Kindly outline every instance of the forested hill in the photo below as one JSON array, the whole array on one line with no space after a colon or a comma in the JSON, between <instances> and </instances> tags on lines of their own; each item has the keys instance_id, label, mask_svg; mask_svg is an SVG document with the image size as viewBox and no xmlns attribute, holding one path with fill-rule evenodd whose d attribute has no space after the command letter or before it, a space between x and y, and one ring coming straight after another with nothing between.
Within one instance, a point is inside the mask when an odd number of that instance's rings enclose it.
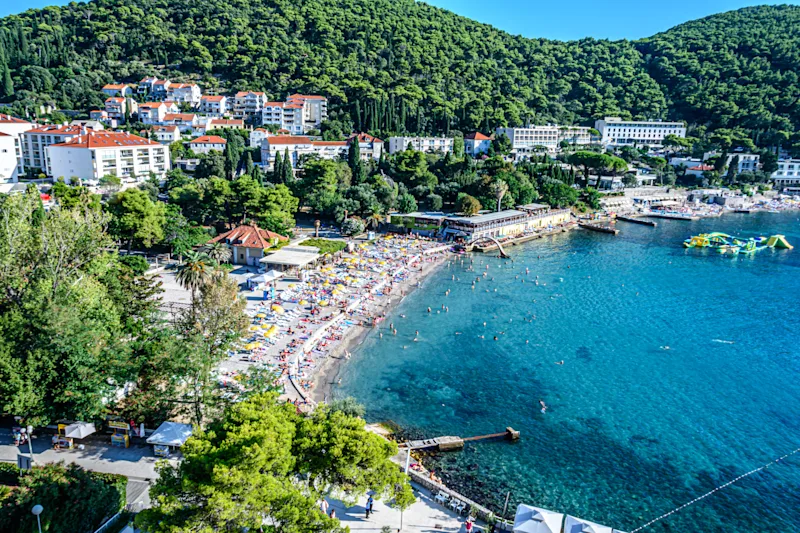
<instances>
[{"instance_id":1,"label":"forested hill","mask_svg":"<svg viewBox=\"0 0 800 533\"><path fill-rule=\"evenodd\" d=\"M61 108L87 110L101 106L100 86L113 80L132 82L152 73L179 81L196 80L207 90L262 90L278 100L296 91L326 94L343 120L354 119L356 128L375 132L473 130L528 121L590 124L597 116L618 115L642 118L676 118L715 128L743 125L753 136L799 130L800 8L785 6L748 8L701 19L638 42L587 39L569 42L517 37L427 4L406 0L98 0L24 12L1 20L0 97L20 105L49 100Z\"/></svg>"}]
</instances>

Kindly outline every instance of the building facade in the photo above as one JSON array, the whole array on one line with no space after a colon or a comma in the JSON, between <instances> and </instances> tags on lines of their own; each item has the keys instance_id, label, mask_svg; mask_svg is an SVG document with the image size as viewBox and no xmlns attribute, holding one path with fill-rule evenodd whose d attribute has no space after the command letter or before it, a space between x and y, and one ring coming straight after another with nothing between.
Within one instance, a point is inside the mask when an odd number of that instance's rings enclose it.
<instances>
[{"instance_id":1,"label":"building facade","mask_svg":"<svg viewBox=\"0 0 800 533\"><path fill-rule=\"evenodd\" d=\"M317 129L321 126L321 122L328 117L327 104L327 98L316 95L305 95L295 94L288 97L286 102L264 102L261 112L262 124L276 125L280 129L285 129L293 135L301 135L313 129Z\"/></svg>"},{"instance_id":2,"label":"building facade","mask_svg":"<svg viewBox=\"0 0 800 533\"><path fill-rule=\"evenodd\" d=\"M553 153L557 151L559 147L559 130L558 126L552 125L547 125L510 128L496 128L496 136L504 134L508 137L512 145L512 150L517 151L521 150L527 153L532 153L538 149Z\"/></svg>"},{"instance_id":3,"label":"building facade","mask_svg":"<svg viewBox=\"0 0 800 533\"><path fill-rule=\"evenodd\" d=\"M188 113L166 113L161 123L166 126L177 126L182 133L188 133L193 131L200 126L200 119L196 114Z\"/></svg>"},{"instance_id":4,"label":"building facade","mask_svg":"<svg viewBox=\"0 0 800 533\"><path fill-rule=\"evenodd\" d=\"M252 91L240 91L235 94L233 108L233 116L241 118L262 114L262 110L266 101L265 93Z\"/></svg>"},{"instance_id":5,"label":"building facade","mask_svg":"<svg viewBox=\"0 0 800 533\"><path fill-rule=\"evenodd\" d=\"M380 139L365 133L360 133L356 134L351 134L348 139L348 143L352 143L357 137L359 145L360 159L366 161L371 159L375 160L379 160L383 152L384 142Z\"/></svg>"},{"instance_id":6,"label":"building facade","mask_svg":"<svg viewBox=\"0 0 800 533\"><path fill-rule=\"evenodd\" d=\"M389 143L389 154L405 151L410 144L413 150L424 152L433 152L452 153L454 140L453 138L443 137L410 137L403 136L399 137L391 137L388 139Z\"/></svg>"},{"instance_id":7,"label":"building facade","mask_svg":"<svg viewBox=\"0 0 800 533\"><path fill-rule=\"evenodd\" d=\"M281 241L287 241L287 237L253 225L241 225L230 231L219 235L208 241L212 243L220 242L227 245L231 251L231 263L236 264L258 266L260 261L264 256L264 252L275 246Z\"/></svg>"},{"instance_id":8,"label":"building facade","mask_svg":"<svg viewBox=\"0 0 800 533\"><path fill-rule=\"evenodd\" d=\"M180 103L186 103L195 106L199 105L202 96L202 92L199 86L195 84L190 84L181 83L177 84L170 84L168 91L168 98L172 101Z\"/></svg>"},{"instance_id":9,"label":"building facade","mask_svg":"<svg viewBox=\"0 0 800 533\"><path fill-rule=\"evenodd\" d=\"M800 186L800 158L791 158L789 159L782 159L777 162L778 168L771 176L777 188L781 190L787 187L796 187Z\"/></svg>"},{"instance_id":10,"label":"building facade","mask_svg":"<svg viewBox=\"0 0 800 533\"><path fill-rule=\"evenodd\" d=\"M208 131L217 129L221 130L228 129L245 129L244 121L241 119L224 119L218 118L209 120L206 126L206 130Z\"/></svg>"},{"instance_id":11,"label":"building facade","mask_svg":"<svg viewBox=\"0 0 800 533\"><path fill-rule=\"evenodd\" d=\"M120 97L124 98L132 96L133 90L128 85L122 84L106 84L102 89L103 93L110 97Z\"/></svg>"},{"instance_id":12,"label":"building facade","mask_svg":"<svg viewBox=\"0 0 800 533\"><path fill-rule=\"evenodd\" d=\"M50 167L47 147L51 145L65 143L85 133L86 129L80 126L47 125L38 127L23 133L22 144L24 167L35 172L41 172L52 178L53 174Z\"/></svg>"},{"instance_id":13,"label":"building facade","mask_svg":"<svg viewBox=\"0 0 800 533\"><path fill-rule=\"evenodd\" d=\"M221 137L213 135L204 135L185 143L195 154L207 154L212 150L220 152L224 152L227 141Z\"/></svg>"},{"instance_id":14,"label":"building facade","mask_svg":"<svg viewBox=\"0 0 800 533\"><path fill-rule=\"evenodd\" d=\"M199 111L212 117L222 117L227 111L227 98L223 95L205 95L201 97Z\"/></svg>"},{"instance_id":15,"label":"building facade","mask_svg":"<svg viewBox=\"0 0 800 533\"><path fill-rule=\"evenodd\" d=\"M683 122L643 121L624 120L617 117L608 117L595 121L595 128L600 134L600 144L614 146L637 145L645 145L653 147L660 147L664 138L669 134L683 139L686 135L686 128Z\"/></svg>"},{"instance_id":16,"label":"building facade","mask_svg":"<svg viewBox=\"0 0 800 533\"><path fill-rule=\"evenodd\" d=\"M157 141L162 144L169 144L181 140L181 133L179 127L175 125L170 126L157 126L153 128L153 133Z\"/></svg>"},{"instance_id":17,"label":"building facade","mask_svg":"<svg viewBox=\"0 0 800 533\"><path fill-rule=\"evenodd\" d=\"M491 138L479 132L476 132L465 135L464 140L464 147L465 153L473 157L487 153L491 144Z\"/></svg>"},{"instance_id":18,"label":"building facade","mask_svg":"<svg viewBox=\"0 0 800 533\"><path fill-rule=\"evenodd\" d=\"M16 174L19 175L24 172L23 140L22 134L27 131L33 129L36 125L27 121L5 114L0 114L0 132L10 136L14 139L15 153L17 160L17 170Z\"/></svg>"},{"instance_id":19,"label":"building facade","mask_svg":"<svg viewBox=\"0 0 800 533\"><path fill-rule=\"evenodd\" d=\"M279 136L268 136L262 141L261 150L261 157L264 168L268 170L274 170L274 164L277 154L281 154L282 159L288 153L292 168L301 168L304 156L315 155L323 159L338 159L346 156L348 152L348 143L344 141L313 141L307 137L297 136L281 135Z\"/></svg>"},{"instance_id":20,"label":"building facade","mask_svg":"<svg viewBox=\"0 0 800 533\"><path fill-rule=\"evenodd\" d=\"M18 159L16 153L16 137L5 133L0 133L0 184L14 183L18 181Z\"/></svg>"},{"instance_id":21,"label":"building facade","mask_svg":"<svg viewBox=\"0 0 800 533\"><path fill-rule=\"evenodd\" d=\"M51 176L55 179L62 177L67 180L74 176L90 183L96 182L106 175L116 175L122 179L142 181L147 179L152 173L162 180L170 168L170 155L168 147L150 140L124 132L89 131L68 141L47 147L50 162Z\"/></svg>"}]
</instances>

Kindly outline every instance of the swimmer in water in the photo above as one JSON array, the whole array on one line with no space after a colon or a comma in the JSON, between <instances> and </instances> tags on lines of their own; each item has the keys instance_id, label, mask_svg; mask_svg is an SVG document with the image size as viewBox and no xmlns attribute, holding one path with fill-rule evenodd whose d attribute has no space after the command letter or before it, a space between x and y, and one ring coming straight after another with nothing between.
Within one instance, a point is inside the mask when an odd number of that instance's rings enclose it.
<instances>
[{"instance_id":1,"label":"swimmer in water","mask_svg":"<svg viewBox=\"0 0 800 533\"><path fill-rule=\"evenodd\" d=\"M663 350L668 350L671 348L667 345L659 347Z\"/></svg>"},{"instance_id":2,"label":"swimmer in water","mask_svg":"<svg viewBox=\"0 0 800 533\"><path fill-rule=\"evenodd\" d=\"M556 362L554 363L558 365L563 365L564 363L563 359L562 361Z\"/></svg>"},{"instance_id":3,"label":"swimmer in water","mask_svg":"<svg viewBox=\"0 0 800 533\"><path fill-rule=\"evenodd\" d=\"M498 337L496 336L494 336L494 340L497 341L498 339Z\"/></svg>"},{"instance_id":4,"label":"swimmer in water","mask_svg":"<svg viewBox=\"0 0 800 533\"><path fill-rule=\"evenodd\" d=\"M482 339L486 338L483 336L485 335L479 335L478 337Z\"/></svg>"},{"instance_id":5,"label":"swimmer in water","mask_svg":"<svg viewBox=\"0 0 800 533\"><path fill-rule=\"evenodd\" d=\"M401 314L400 317L402 318L406 318L406 315L405 314Z\"/></svg>"},{"instance_id":6,"label":"swimmer in water","mask_svg":"<svg viewBox=\"0 0 800 533\"><path fill-rule=\"evenodd\" d=\"M427 310L428 313L431 313L432 312L431 307L428 307Z\"/></svg>"},{"instance_id":7,"label":"swimmer in water","mask_svg":"<svg viewBox=\"0 0 800 533\"><path fill-rule=\"evenodd\" d=\"M544 413L547 411L547 406L544 401L540 399L539 401L541 408L541 412Z\"/></svg>"}]
</instances>

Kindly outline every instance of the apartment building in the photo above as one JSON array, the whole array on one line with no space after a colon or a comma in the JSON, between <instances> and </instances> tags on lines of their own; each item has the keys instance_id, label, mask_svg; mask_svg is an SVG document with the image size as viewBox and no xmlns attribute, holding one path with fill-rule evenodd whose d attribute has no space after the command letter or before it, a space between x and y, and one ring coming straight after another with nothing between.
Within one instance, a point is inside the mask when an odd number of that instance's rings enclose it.
<instances>
[{"instance_id":1,"label":"apartment building","mask_svg":"<svg viewBox=\"0 0 800 533\"><path fill-rule=\"evenodd\" d=\"M260 148L263 141L269 134L268 130L262 128L258 128L253 130L249 134L249 146L251 147Z\"/></svg>"},{"instance_id":2,"label":"apartment building","mask_svg":"<svg viewBox=\"0 0 800 533\"><path fill-rule=\"evenodd\" d=\"M186 146L190 148L195 154L207 154L212 150L220 152L223 152L227 143L225 139L221 137L213 135L203 135L186 143Z\"/></svg>"},{"instance_id":3,"label":"apartment building","mask_svg":"<svg viewBox=\"0 0 800 533\"><path fill-rule=\"evenodd\" d=\"M201 125L201 120L196 114L188 113L166 113L163 118L162 125L171 126L177 126L181 133L189 133L193 131Z\"/></svg>"},{"instance_id":4,"label":"apartment building","mask_svg":"<svg viewBox=\"0 0 800 533\"><path fill-rule=\"evenodd\" d=\"M233 113L235 117L243 118L249 116L262 114L262 110L266 101L266 96L264 92L246 91L241 91L236 93L234 98Z\"/></svg>"},{"instance_id":5,"label":"apartment building","mask_svg":"<svg viewBox=\"0 0 800 533\"><path fill-rule=\"evenodd\" d=\"M140 122L149 125L160 125L164 122L165 118L168 113L178 113L178 108L173 102L146 102L138 105L138 117Z\"/></svg>"},{"instance_id":6,"label":"apartment building","mask_svg":"<svg viewBox=\"0 0 800 533\"><path fill-rule=\"evenodd\" d=\"M17 175L22 174L24 169L24 160L22 147L23 143L22 134L27 131L33 129L36 125L27 121L5 114L0 114L0 132L12 137L14 141L14 151L17 162Z\"/></svg>"},{"instance_id":7,"label":"apartment building","mask_svg":"<svg viewBox=\"0 0 800 533\"><path fill-rule=\"evenodd\" d=\"M266 136L261 145L261 155L262 163L266 169L273 170L275 158L279 152L282 158L288 152L292 167L297 168L301 166L304 156L315 155L323 159L338 159L347 155L349 146L347 141L313 141L307 137L301 136L281 135L279 136Z\"/></svg>"},{"instance_id":8,"label":"apartment building","mask_svg":"<svg viewBox=\"0 0 800 533\"><path fill-rule=\"evenodd\" d=\"M454 138L442 137L413 137L402 136L398 137L389 137L389 153L392 154L399 152L405 151L410 145L413 150L424 152L433 152L452 153Z\"/></svg>"},{"instance_id":9,"label":"apartment building","mask_svg":"<svg viewBox=\"0 0 800 533\"><path fill-rule=\"evenodd\" d=\"M181 138L181 132L178 126L173 125L171 126L157 126L153 128L153 134L158 142L162 144L170 144L179 141Z\"/></svg>"},{"instance_id":10,"label":"apartment building","mask_svg":"<svg viewBox=\"0 0 800 533\"><path fill-rule=\"evenodd\" d=\"M619 146L640 144L655 147L660 147L663 140L667 135L673 135L682 138L686 137L686 128L683 122L641 121L624 120L618 117L608 117L595 121L595 128L600 134L600 141L602 145Z\"/></svg>"},{"instance_id":11,"label":"apartment building","mask_svg":"<svg viewBox=\"0 0 800 533\"><path fill-rule=\"evenodd\" d=\"M365 133L353 133L348 139L348 143L352 143L356 137L359 144L360 158L365 161L370 159L379 160L382 154L384 145L382 140Z\"/></svg>"},{"instance_id":12,"label":"apartment building","mask_svg":"<svg viewBox=\"0 0 800 533\"><path fill-rule=\"evenodd\" d=\"M525 127L501 128L496 129L496 136L504 134L510 139L512 146L512 150L516 152L520 151L527 153L544 148L547 152L553 153L557 151L559 147L560 137L559 127L555 125L530 125Z\"/></svg>"},{"instance_id":13,"label":"apartment building","mask_svg":"<svg viewBox=\"0 0 800 533\"><path fill-rule=\"evenodd\" d=\"M5 133L0 133L0 184L14 183L18 181L18 160L16 154L16 137Z\"/></svg>"},{"instance_id":14,"label":"apartment building","mask_svg":"<svg viewBox=\"0 0 800 533\"><path fill-rule=\"evenodd\" d=\"M202 92L199 86L194 84L177 83L179 84L170 84L168 91L168 99L178 103L186 103L195 106L199 105L202 96Z\"/></svg>"},{"instance_id":15,"label":"apartment building","mask_svg":"<svg viewBox=\"0 0 800 533\"><path fill-rule=\"evenodd\" d=\"M105 175L115 175L123 179L142 181L148 178L151 172L159 178L164 178L170 167L170 155L168 147L150 140L124 132L89 131L64 142L47 146L52 178L62 177L66 180L74 176L91 183L96 182Z\"/></svg>"},{"instance_id":16,"label":"apartment building","mask_svg":"<svg viewBox=\"0 0 800 533\"><path fill-rule=\"evenodd\" d=\"M22 147L24 166L38 172L44 172L48 177L53 177L49 163L47 147L51 145L65 143L87 132L87 128L77 125L47 125L34 128L22 134ZM101 125L97 131L103 130Z\"/></svg>"},{"instance_id":17,"label":"apartment building","mask_svg":"<svg viewBox=\"0 0 800 533\"><path fill-rule=\"evenodd\" d=\"M170 88L172 84L169 80L157 80L152 84L152 89L150 94L153 99L158 100L165 100L169 95Z\"/></svg>"},{"instance_id":18,"label":"apartment building","mask_svg":"<svg viewBox=\"0 0 800 533\"><path fill-rule=\"evenodd\" d=\"M209 120L206 126L206 130L222 129L245 129L244 121L241 119L222 119L218 118Z\"/></svg>"},{"instance_id":19,"label":"apartment building","mask_svg":"<svg viewBox=\"0 0 800 533\"><path fill-rule=\"evenodd\" d=\"M760 154L742 153L733 152L726 154L726 166L729 167L734 157L738 156L738 160L737 173L748 172L754 172L760 168ZM704 152L702 160L705 161L713 157L721 155L716 151Z\"/></svg>"},{"instance_id":20,"label":"apartment building","mask_svg":"<svg viewBox=\"0 0 800 533\"><path fill-rule=\"evenodd\" d=\"M111 97L105 100L105 109L108 119L115 120L120 124L125 122L126 112L134 113L138 113L138 105L135 101L120 97ZM130 104L130 109L127 108Z\"/></svg>"},{"instance_id":21,"label":"apartment building","mask_svg":"<svg viewBox=\"0 0 800 533\"><path fill-rule=\"evenodd\" d=\"M590 132L591 128L580 126L558 126L559 134L559 143L566 142L573 146L586 145L591 144L593 140L592 135Z\"/></svg>"},{"instance_id":22,"label":"apartment building","mask_svg":"<svg viewBox=\"0 0 800 533\"><path fill-rule=\"evenodd\" d=\"M287 130L293 135L300 135L313 129L317 129L321 126L321 122L328 117L327 104L327 98L315 95L306 95L294 94L287 98L286 102L265 102L261 111L262 117L262 124L272 124Z\"/></svg>"},{"instance_id":23,"label":"apartment building","mask_svg":"<svg viewBox=\"0 0 800 533\"><path fill-rule=\"evenodd\" d=\"M228 111L227 106L227 98L223 95L203 95L200 100L200 106L199 108L200 112L213 117L221 117Z\"/></svg>"},{"instance_id":24,"label":"apartment building","mask_svg":"<svg viewBox=\"0 0 800 533\"><path fill-rule=\"evenodd\" d=\"M487 153L491 144L491 138L479 132L476 132L465 135L464 140L464 149L466 154L475 157L481 154Z\"/></svg>"},{"instance_id":25,"label":"apartment building","mask_svg":"<svg viewBox=\"0 0 800 533\"><path fill-rule=\"evenodd\" d=\"M800 186L800 158L790 158L788 159L781 159L777 161L778 168L771 176L777 188L782 190L787 187L796 187Z\"/></svg>"},{"instance_id":26,"label":"apartment building","mask_svg":"<svg viewBox=\"0 0 800 533\"><path fill-rule=\"evenodd\" d=\"M153 91L153 86L155 82L159 81L157 77L146 77L139 81L137 88L137 94L141 96L145 96L150 95Z\"/></svg>"},{"instance_id":27,"label":"apartment building","mask_svg":"<svg viewBox=\"0 0 800 533\"><path fill-rule=\"evenodd\" d=\"M120 97L124 98L132 96L133 90L128 85L122 84L108 84L102 87L102 92L110 97Z\"/></svg>"}]
</instances>

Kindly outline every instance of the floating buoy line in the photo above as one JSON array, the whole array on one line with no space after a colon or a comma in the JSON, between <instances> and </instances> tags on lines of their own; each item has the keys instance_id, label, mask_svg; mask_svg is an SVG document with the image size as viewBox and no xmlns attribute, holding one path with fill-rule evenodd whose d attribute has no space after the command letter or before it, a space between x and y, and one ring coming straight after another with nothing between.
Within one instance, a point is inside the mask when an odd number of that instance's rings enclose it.
<instances>
[{"instance_id":1,"label":"floating buoy line","mask_svg":"<svg viewBox=\"0 0 800 533\"><path fill-rule=\"evenodd\" d=\"M747 477L766 469L773 465L778 463L795 454L800 453L800 447L768 463L741 475L684 504L630 531L630 533L636 533L647 528L660 521L728 487Z\"/></svg>"}]
</instances>

